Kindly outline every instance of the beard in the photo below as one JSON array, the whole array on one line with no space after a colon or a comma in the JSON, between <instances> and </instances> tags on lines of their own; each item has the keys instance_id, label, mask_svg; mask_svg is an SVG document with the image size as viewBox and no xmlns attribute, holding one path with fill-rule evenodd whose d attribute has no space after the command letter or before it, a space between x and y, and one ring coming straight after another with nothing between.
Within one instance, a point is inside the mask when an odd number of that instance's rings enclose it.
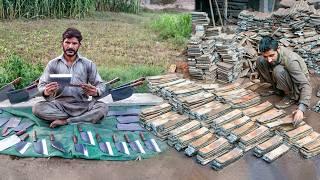
<instances>
[{"instance_id":1,"label":"beard","mask_svg":"<svg viewBox=\"0 0 320 180\"><path fill-rule=\"evenodd\" d=\"M65 55L71 57L72 57L76 55L78 50L77 50L70 48L68 49L63 49Z\"/></svg>"}]
</instances>

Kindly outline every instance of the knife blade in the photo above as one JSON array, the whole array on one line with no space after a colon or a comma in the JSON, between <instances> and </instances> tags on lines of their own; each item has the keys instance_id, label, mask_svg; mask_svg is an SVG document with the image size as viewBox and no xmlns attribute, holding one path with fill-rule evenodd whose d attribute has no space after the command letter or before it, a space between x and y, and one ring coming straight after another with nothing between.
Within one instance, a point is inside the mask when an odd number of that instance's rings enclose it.
<instances>
[{"instance_id":1,"label":"knife blade","mask_svg":"<svg viewBox=\"0 0 320 180\"><path fill-rule=\"evenodd\" d=\"M107 153L108 149L105 143L103 143L101 138L99 134L97 132L96 134L96 138L99 145L100 150L104 153Z\"/></svg>"},{"instance_id":2,"label":"knife blade","mask_svg":"<svg viewBox=\"0 0 320 180\"><path fill-rule=\"evenodd\" d=\"M62 143L58 141L56 141L54 136L51 132L50 136L51 146L56 149L62 152L62 153L66 153L66 152L65 148L64 148Z\"/></svg>"},{"instance_id":3,"label":"knife blade","mask_svg":"<svg viewBox=\"0 0 320 180\"><path fill-rule=\"evenodd\" d=\"M74 143L75 151L84 155L88 157L89 157L88 151L86 147L82 144L80 144L79 145L78 140L76 135L73 135L73 139L72 137Z\"/></svg>"},{"instance_id":4,"label":"knife blade","mask_svg":"<svg viewBox=\"0 0 320 180\"><path fill-rule=\"evenodd\" d=\"M161 152L161 150L158 145L156 141L154 140L156 139L151 138L147 140L142 132L140 132L140 136L142 140L142 142L143 140L147 148L156 152Z\"/></svg>"},{"instance_id":5,"label":"knife blade","mask_svg":"<svg viewBox=\"0 0 320 180\"><path fill-rule=\"evenodd\" d=\"M20 137L21 140L22 141L17 144L16 145L15 150L21 154L24 154L31 145L31 143L29 142L24 141L29 137L29 134L25 134L25 135Z\"/></svg>"}]
</instances>

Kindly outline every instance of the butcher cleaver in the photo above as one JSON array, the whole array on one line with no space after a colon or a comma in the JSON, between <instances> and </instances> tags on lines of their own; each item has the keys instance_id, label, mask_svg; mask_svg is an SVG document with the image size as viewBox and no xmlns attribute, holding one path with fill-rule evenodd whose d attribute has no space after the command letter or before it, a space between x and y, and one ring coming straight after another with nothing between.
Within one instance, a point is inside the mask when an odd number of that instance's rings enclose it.
<instances>
[{"instance_id":1,"label":"butcher cleaver","mask_svg":"<svg viewBox=\"0 0 320 180\"><path fill-rule=\"evenodd\" d=\"M72 139L73 139L75 150L75 151L84 155L88 157L89 156L87 148L86 149L85 145L79 143L78 140L77 136L75 134Z\"/></svg>"},{"instance_id":2,"label":"butcher cleaver","mask_svg":"<svg viewBox=\"0 0 320 180\"><path fill-rule=\"evenodd\" d=\"M26 134L20 137L21 140L22 141L17 144L16 145L15 150L21 154L24 154L26 151L31 145L31 143L29 142L24 141L29 137L29 134Z\"/></svg>"},{"instance_id":3,"label":"butcher cleaver","mask_svg":"<svg viewBox=\"0 0 320 180\"><path fill-rule=\"evenodd\" d=\"M66 151L65 148L64 148L62 143L58 141L56 141L54 136L55 135L51 134L50 135L51 146L55 149L61 151L63 153L67 152Z\"/></svg>"}]
</instances>

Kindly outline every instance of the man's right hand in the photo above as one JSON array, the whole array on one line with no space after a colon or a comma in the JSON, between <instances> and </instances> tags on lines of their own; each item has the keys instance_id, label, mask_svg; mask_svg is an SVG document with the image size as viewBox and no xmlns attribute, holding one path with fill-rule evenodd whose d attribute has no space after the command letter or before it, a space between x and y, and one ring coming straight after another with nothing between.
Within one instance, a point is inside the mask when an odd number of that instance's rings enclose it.
<instances>
[{"instance_id":1,"label":"man's right hand","mask_svg":"<svg viewBox=\"0 0 320 180\"><path fill-rule=\"evenodd\" d=\"M45 96L50 96L54 94L58 89L59 88L59 84L56 82L52 82L50 83L45 86L44 93Z\"/></svg>"}]
</instances>

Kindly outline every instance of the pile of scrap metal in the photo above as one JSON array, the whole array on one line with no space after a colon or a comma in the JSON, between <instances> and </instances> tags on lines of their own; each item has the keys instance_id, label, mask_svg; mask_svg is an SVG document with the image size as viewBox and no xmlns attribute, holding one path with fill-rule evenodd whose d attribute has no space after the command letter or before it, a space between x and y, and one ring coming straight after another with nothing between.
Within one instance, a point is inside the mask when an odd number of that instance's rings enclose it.
<instances>
[{"instance_id":1,"label":"pile of scrap metal","mask_svg":"<svg viewBox=\"0 0 320 180\"><path fill-rule=\"evenodd\" d=\"M195 19L196 20L192 20L195 28L195 32L190 39L187 46L188 58L189 73L193 79L204 80L208 82L213 82L217 79L222 82L226 83L235 81L238 77L242 69L242 49L238 48L236 40L237 40L236 36L232 34L223 33L221 27L212 27L202 23L204 21L200 21L201 24L195 24L199 22ZM200 13L205 17L202 19L207 19L207 13ZM196 13L192 13L192 18L195 18L194 14L201 14L198 12L194 12Z\"/></svg>"},{"instance_id":2,"label":"pile of scrap metal","mask_svg":"<svg viewBox=\"0 0 320 180\"><path fill-rule=\"evenodd\" d=\"M240 44L246 49L246 53L249 55L249 59L257 57L257 43L261 38L263 36L268 35L273 36L278 39L281 45L291 49L296 52L304 58L308 68L314 69L317 74L320 74L320 65L319 61L320 55L320 48L319 44L320 32L320 10L316 10L313 5L309 5L307 0L299 0L284 4L290 4L285 8L281 8L271 13L251 12L247 10L242 11L238 16L239 20L238 24L240 33Z\"/></svg>"},{"instance_id":3,"label":"pile of scrap metal","mask_svg":"<svg viewBox=\"0 0 320 180\"><path fill-rule=\"evenodd\" d=\"M188 60L189 72L192 77L196 79L204 80L209 80L214 81L216 78L216 68L215 64L216 58L214 52L214 41L210 37L216 34L219 34L219 29L215 29L211 28L207 29L210 21L207 13L201 12L192 12L192 23L195 28L195 32L192 36L188 42L187 48Z\"/></svg>"},{"instance_id":4,"label":"pile of scrap metal","mask_svg":"<svg viewBox=\"0 0 320 180\"><path fill-rule=\"evenodd\" d=\"M157 136L179 151L183 150L187 156L196 156L197 161L203 165L210 163L212 168L217 170L221 169L238 160L251 149L254 149L254 154L258 157L268 162L272 162L289 151L291 149L299 151L304 158L314 157L320 153L319 133L315 132L310 126L303 122L296 126L293 125L292 116L286 116L285 111L274 108L270 102L261 102L261 97L253 91L258 88L262 84L250 82L241 84L235 83L227 85L211 84L200 84L196 85L191 81L182 79L174 74L159 76L147 77L148 86L154 93L168 100L166 103L153 107L142 110L140 123ZM194 94L178 97L176 95L179 91L190 92Z\"/></svg>"}]
</instances>

